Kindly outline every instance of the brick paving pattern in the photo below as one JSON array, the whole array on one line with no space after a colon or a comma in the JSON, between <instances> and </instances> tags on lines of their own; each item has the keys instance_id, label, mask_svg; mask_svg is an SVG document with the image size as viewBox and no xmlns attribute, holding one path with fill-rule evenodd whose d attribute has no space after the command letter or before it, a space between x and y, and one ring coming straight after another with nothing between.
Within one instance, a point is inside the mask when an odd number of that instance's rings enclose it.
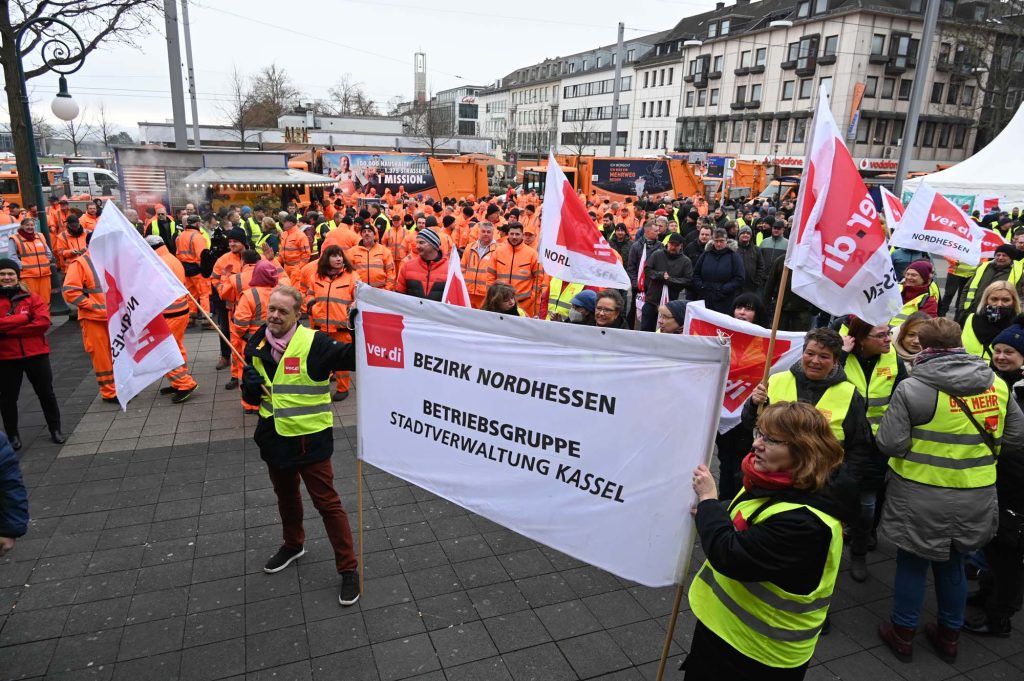
<instances>
[{"instance_id":1,"label":"brick paving pattern","mask_svg":"<svg viewBox=\"0 0 1024 681\"><path fill-rule=\"evenodd\" d=\"M63 447L50 444L30 387L23 395L22 459L33 517L29 533L0 564L0 679L182 680L231 679L485 681L489 680L654 679L675 590L643 588L553 551L389 475L366 466L364 481L365 591L358 605L343 610L337 603L338 578L320 520L307 498L307 555L278 575L264 575L262 565L281 543L277 509L265 468L250 437L256 418L242 416L237 393L222 389L228 373L215 371L216 339L212 332L190 331L187 338L199 391L184 405L173 405L152 386L124 412L100 402L75 322L52 331L53 363L69 441ZM1024 637L1017 631L1008 640L963 636L959 660L952 667L936 658L920 634L913 664L899 664L877 639L874 626L889 613L894 565L892 549L884 543L870 558L871 579L860 585L841 572L831 611L832 633L820 640L807 679L861 681L969 679L976 681L1024 679ZM336 484L354 526L356 516L355 399L336 405ZM681 678L676 665L689 644L694 619L686 609L680 614L666 679ZM928 596L928 618L934 615L934 597ZM600 538L614 551L615 537Z\"/></svg>"}]
</instances>

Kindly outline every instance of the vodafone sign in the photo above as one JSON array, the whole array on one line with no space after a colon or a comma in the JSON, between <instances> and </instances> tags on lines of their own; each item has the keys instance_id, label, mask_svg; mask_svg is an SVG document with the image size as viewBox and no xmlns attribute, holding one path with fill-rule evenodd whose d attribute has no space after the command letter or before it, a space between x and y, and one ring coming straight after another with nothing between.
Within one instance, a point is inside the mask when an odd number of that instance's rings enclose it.
<instances>
[{"instance_id":1,"label":"vodafone sign","mask_svg":"<svg viewBox=\"0 0 1024 681\"><path fill-rule=\"evenodd\" d=\"M887 159L861 159L858 165L860 170L865 171L896 171L898 167L898 161Z\"/></svg>"}]
</instances>

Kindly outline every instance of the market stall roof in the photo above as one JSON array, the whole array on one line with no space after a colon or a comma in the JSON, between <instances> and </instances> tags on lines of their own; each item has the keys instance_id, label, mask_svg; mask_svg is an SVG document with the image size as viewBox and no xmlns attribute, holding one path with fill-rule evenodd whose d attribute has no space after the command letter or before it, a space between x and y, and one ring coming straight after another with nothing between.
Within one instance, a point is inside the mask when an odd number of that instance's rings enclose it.
<instances>
[{"instance_id":1,"label":"market stall roof","mask_svg":"<svg viewBox=\"0 0 1024 681\"><path fill-rule=\"evenodd\" d=\"M242 169L220 168L200 168L183 179L185 186L192 185L300 185L327 187L334 184L334 180L326 176L292 168L246 168Z\"/></svg>"}]
</instances>

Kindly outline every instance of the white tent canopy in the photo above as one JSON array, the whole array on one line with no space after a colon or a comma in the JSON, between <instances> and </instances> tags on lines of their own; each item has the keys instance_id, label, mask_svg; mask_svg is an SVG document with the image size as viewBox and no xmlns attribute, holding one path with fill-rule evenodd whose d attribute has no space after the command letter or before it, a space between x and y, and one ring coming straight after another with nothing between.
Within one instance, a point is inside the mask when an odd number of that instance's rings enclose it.
<instances>
[{"instance_id":1,"label":"white tent canopy","mask_svg":"<svg viewBox=\"0 0 1024 681\"><path fill-rule=\"evenodd\" d=\"M904 184L904 203L907 193L914 193L922 181L959 205L967 202L974 206L976 200L979 208L982 196L997 196L1003 209L1018 206L1024 207L1024 175L1021 171L1018 156L1019 151L1024 148L1024 107L1019 107L1014 116L998 136L974 155L947 169L908 180Z\"/></svg>"}]
</instances>

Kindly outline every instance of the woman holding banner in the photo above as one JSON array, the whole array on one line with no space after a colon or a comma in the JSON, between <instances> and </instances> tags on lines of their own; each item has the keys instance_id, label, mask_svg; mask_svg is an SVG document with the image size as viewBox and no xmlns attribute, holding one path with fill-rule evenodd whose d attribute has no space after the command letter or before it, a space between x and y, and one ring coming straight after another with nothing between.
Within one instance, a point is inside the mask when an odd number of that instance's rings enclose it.
<instances>
[{"instance_id":1,"label":"woman holding banner","mask_svg":"<svg viewBox=\"0 0 1024 681\"><path fill-rule=\"evenodd\" d=\"M844 453L824 416L810 404L784 401L767 407L757 421L758 430L751 453L742 461L743 488L727 509L719 501L714 479L706 465L694 470L693 487L698 499L695 511L696 527L707 559L698 572L689 591L690 606L697 619L689 654L682 666L686 680L753 679L768 681L803 679L827 613L838 572L842 549L842 522L850 522L857 514L856 486L839 469Z\"/></svg>"}]
</instances>

